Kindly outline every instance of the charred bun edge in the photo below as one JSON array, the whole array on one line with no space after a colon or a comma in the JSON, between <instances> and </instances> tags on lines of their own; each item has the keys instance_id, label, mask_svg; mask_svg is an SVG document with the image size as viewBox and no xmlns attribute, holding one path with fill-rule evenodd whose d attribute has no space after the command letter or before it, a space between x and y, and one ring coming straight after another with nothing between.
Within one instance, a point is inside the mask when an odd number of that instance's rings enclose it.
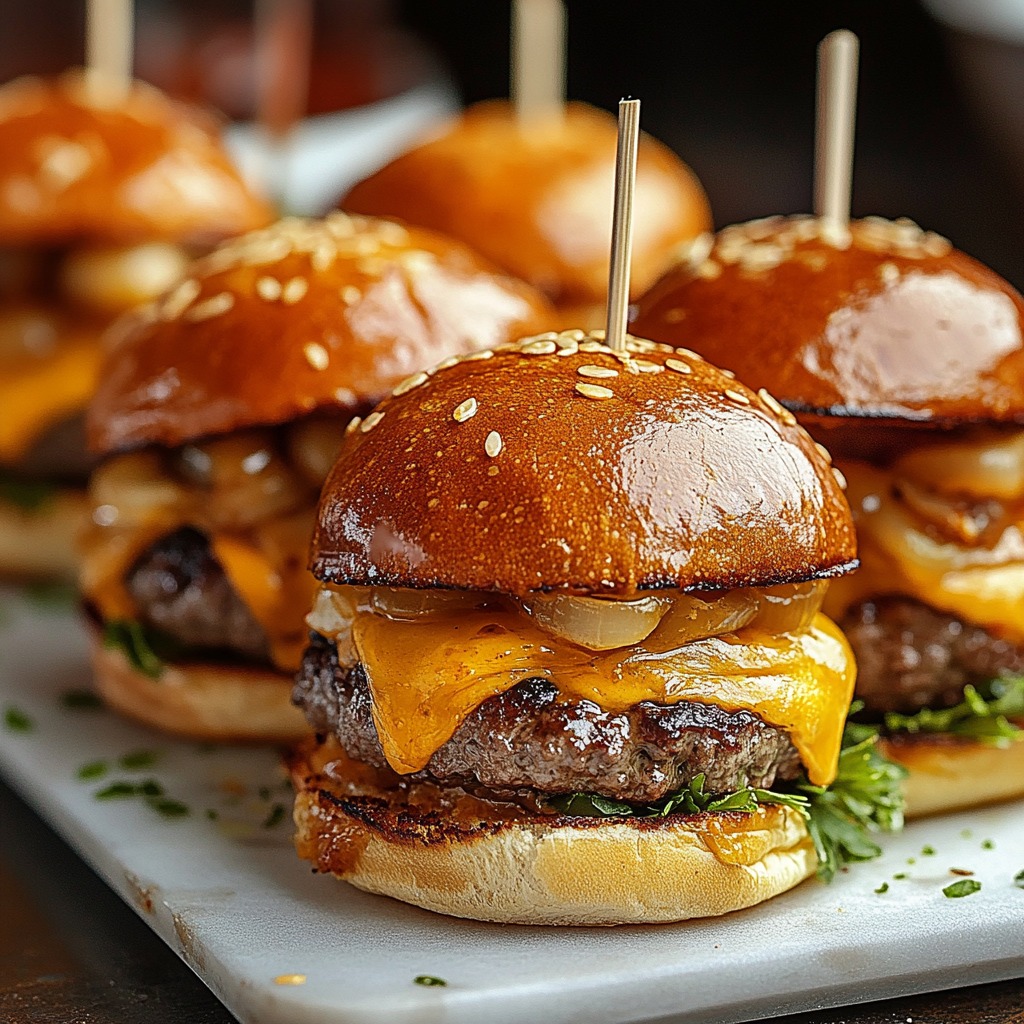
<instances>
[{"instance_id":1,"label":"charred bun edge","mask_svg":"<svg viewBox=\"0 0 1024 1024\"><path fill-rule=\"evenodd\" d=\"M788 890L815 873L817 858L802 815L791 808L772 804L748 815L732 812L674 815L661 819L597 819L539 815L508 821L496 819L467 826L434 811L420 811L384 790L346 797L332 791L332 782L314 769L320 737L297 746L286 758L296 792L294 815L298 853L319 871L331 873L365 891L390 896L439 913L476 920L533 925L608 925L668 922L719 915L756 904ZM743 851L726 862L713 854L712 845L723 828Z\"/></svg>"}]
</instances>

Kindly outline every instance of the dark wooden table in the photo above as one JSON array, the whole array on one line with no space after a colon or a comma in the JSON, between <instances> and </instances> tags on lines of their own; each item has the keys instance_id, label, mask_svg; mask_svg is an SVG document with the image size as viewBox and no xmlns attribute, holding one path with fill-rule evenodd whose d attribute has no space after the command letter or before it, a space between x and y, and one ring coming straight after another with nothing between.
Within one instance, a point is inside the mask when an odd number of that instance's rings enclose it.
<instances>
[{"instance_id":1,"label":"dark wooden table","mask_svg":"<svg viewBox=\"0 0 1024 1024\"><path fill-rule=\"evenodd\" d=\"M6 1024L228 1024L235 1019L178 958L37 815L0 781L0 1021ZM979 1024L1024 1024L1024 979L853 1007L814 1012L776 1019L776 1024Z\"/></svg>"}]
</instances>

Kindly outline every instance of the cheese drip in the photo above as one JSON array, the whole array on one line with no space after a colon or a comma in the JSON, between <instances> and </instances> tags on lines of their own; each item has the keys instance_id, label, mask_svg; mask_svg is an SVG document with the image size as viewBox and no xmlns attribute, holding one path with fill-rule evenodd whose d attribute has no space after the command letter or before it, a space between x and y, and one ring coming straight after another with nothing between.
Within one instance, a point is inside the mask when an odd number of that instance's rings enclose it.
<instances>
[{"instance_id":1,"label":"cheese drip","mask_svg":"<svg viewBox=\"0 0 1024 1024\"><path fill-rule=\"evenodd\" d=\"M906 595L932 607L1016 640L1024 642L1024 523L1009 521L989 543L965 544L943 535L940 522L930 522L898 497L902 479L896 470L886 470L861 462L847 462L840 466L848 481L847 495L857 524L860 570L833 583L825 599L825 613L838 618L853 604L887 595ZM946 498L949 508L955 499Z\"/></svg>"},{"instance_id":2,"label":"cheese drip","mask_svg":"<svg viewBox=\"0 0 1024 1024\"><path fill-rule=\"evenodd\" d=\"M365 670L373 700L373 718L385 757L395 771L406 774L423 769L435 751L451 738L461 722L485 700L530 677L550 678L566 701L592 701L608 712L621 712L642 701L670 704L687 701L749 711L789 734L813 783L826 786L834 779L846 715L853 692L855 668L848 645L836 627L820 613L804 630L775 636L753 628L692 642L669 652L653 653L641 645L601 653L559 641L516 612L499 607L402 621L364 610L355 615L352 632L356 653Z\"/></svg>"}]
</instances>

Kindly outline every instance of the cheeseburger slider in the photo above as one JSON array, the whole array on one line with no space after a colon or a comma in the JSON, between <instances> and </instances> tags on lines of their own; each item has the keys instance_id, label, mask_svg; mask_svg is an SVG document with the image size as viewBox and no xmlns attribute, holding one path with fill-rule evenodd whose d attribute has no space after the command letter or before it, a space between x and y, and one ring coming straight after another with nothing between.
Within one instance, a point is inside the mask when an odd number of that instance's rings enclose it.
<instances>
[{"instance_id":1,"label":"cheeseburger slider","mask_svg":"<svg viewBox=\"0 0 1024 1024\"><path fill-rule=\"evenodd\" d=\"M540 288L558 305L562 321L603 323L608 283L608 259L617 129L613 115L578 102L523 122L510 103L494 101L472 106L441 135L409 151L354 187L342 201L342 208L358 213L395 217L444 232L468 244L500 266ZM676 247L711 228L709 205L697 178L666 146L645 135L639 144L633 222L632 279L636 295L648 288L672 260Z\"/></svg>"},{"instance_id":2,"label":"cheeseburger slider","mask_svg":"<svg viewBox=\"0 0 1024 1024\"><path fill-rule=\"evenodd\" d=\"M360 888L461 917L536 924L603 924L668 921L722 913L758 903L842 862L876 854L863 829L898 823L893 772L872 751L870 738L840 753L855 671L849 648L838 629L818 611L828 581L856 565L848 505L826 459L784 409L696 357L633 338L616 354L595 334L571 331L540 336L438 369L415 387L386 400L349 432L322 494L310 564L319 584L295 699L318 732L291 756L299 854Z\"/></svg>"},{"instance_id":3,"label":"cheeseburger slider","mask_svg":"<svg viewBox=\"0 0 1024 1024\"><path fill-rule=\"evenodd\" d=\"M304 565L320 490L348 421L392 390L415 386L421 366L505 341L550 314L545 300L526 285L504 277L460 245L428 232L336 213L323 222L288 220L229 242L193 266L188 276L161 298L116 326L88 419L89 439L103 460L90 479L91 522L83 544L82 589L96 625L94 664L98 688L109 704L147 723L181 734L222 739L278 738L300 733L304 722L288 699L307 633L303 620L314 588Z\"/></svg>"},{"instance_id":4,"label":"cheeseburger slider","mask_svg":"<svg viewBox=\"0 0 1024 1024\"><path fill-rule=\"evenodd\" d=\"M268 206L249 192L223 150L215 123L195 109L173 101L149 86L134 82L126 91L88 73L76 72L54 79L23 78L0 88L0 575L73 575L74 535L85 514L84 484L88 470L82 427L84 409L96 381L102 330L120 313L159 294L178 277L194 253L226 236L261 226L271 218Z\"/></svg>"},{"instance_id":5,"label":"cheeseburger slider","mask_svg":"<svg viewBox=\"0 0 1024 1024\"><path fill-rule=\"evenodd\" d=\"M843 230L812 218L791 216L733 226L701 244L641 300L634 329L665 342L686 345L733 370L753 386L766 386L832 451L847 480L858 533L861 570L832 587L825 604L854 647L859 667L857 690L866 717L885 725L888 752L912 769L907 786L908 811L919 815L1024 794L1024 586L1024 301L1007 282L933 233L922 231L911 222L865 218Z\"/></svg>"}]
</instances>

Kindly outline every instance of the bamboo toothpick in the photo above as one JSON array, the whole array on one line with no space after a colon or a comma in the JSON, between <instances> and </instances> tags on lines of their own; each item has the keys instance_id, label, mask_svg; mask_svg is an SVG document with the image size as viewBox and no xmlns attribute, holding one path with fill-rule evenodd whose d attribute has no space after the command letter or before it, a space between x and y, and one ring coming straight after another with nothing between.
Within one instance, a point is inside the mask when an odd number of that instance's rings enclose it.
<instances>
[{"instance_id":1,"label":"bamboo toothpick","mask_svg":"<svg viewBox=\"0 0 1024 1024\"><path fill-rule=\"evenodd\" d=\"M625 351L633 232L633 203L635 190L637 151L639 137L640 101L636 99L622 99L619 105L617 149L606 335L606 344L616 351Z\"/></svg>"},{"instance_id":2,"label":"bamboo toothpick","mask_svg":"<svg viewBox=\"0 0 1024 1024\"><path fill-rule=\"evenodd\" d=\"M565 100L565 13L563 0L514 0L512 11L511 70L510 92L519 120L533 119L539 116L557 116L563 111Z\"/></svg>"},{"instance_id":3,"label":"bamboo toothpick","mask_svg":"<svg viewBox=\"0 0 1024 1024\"><path fill-rule=\"evenodd\" d=\"M857 36L849 30L832 31L820 44L818 50L814 209L816 215L844 228L848 225L850 216L859 44Z\"/></svg>"},{"instance_id":4,"label":"bamboo toothpick","mask_svg":"<svg viewBox=\"0 0 1024 1024\"><path fill-rule=\"evenodd\" d=\"M110 83L127 88L131 83L133 67L133 49L134 13L132 0L87 0L86 62L88 69Z\"/></svg>"}]
</instances>

